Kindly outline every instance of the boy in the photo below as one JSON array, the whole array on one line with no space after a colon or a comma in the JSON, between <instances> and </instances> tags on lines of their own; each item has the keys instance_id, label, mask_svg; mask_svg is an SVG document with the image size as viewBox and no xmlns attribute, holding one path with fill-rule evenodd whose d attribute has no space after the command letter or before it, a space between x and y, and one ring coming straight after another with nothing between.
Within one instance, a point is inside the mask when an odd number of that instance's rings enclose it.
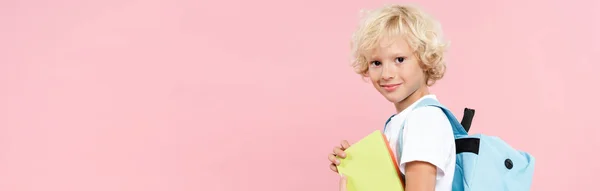
<instances>
[{"instance_id":1,"label":"boy","mask_svg":"<svg viewBox=\"0 0 600 191\"><path fill-rule=\"evenodd\" d=\"M394 104L397 114L391 117L384 133L388 139L393 151L397 150L396 146L401 144L402 154L396 153L401 173L405 176L406 191L451 191L456 158L454 140L451 124L442 110L436 107L424 107L410 111L412 107L424 98L431 98L436 99L436 95L430 94L428 87L443 77L446 68L444 58L446 43L442 41L439 23L417 8L398 5L391 5L376 10L368 14L354 34L352 42L353 66L356 72L371 81L376 90L380 92L386 99ZM344 150L349 147L348 141L342 141L341 146L335 147L334 152L327 157L332 162L331 169L336 172L340 161L335 157L346 158ZM342 178L340 189L345 190L345 179ZM400 133L403 122L404 128Z\"/></svg>"}]
</instances>

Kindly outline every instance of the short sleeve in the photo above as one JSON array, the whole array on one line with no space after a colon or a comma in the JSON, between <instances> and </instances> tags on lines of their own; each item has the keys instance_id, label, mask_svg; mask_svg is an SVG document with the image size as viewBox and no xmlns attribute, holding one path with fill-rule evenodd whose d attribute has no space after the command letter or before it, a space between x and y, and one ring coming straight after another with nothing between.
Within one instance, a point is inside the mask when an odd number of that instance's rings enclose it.
<instances>
[{"instance_id":1,"label":"short sleeve","mask_svg":"<svg viewBox=\"0 0 600 191\"><path fill-rule=\"evenodd\" d=\"M410 113L406 120L402 142L402 152L400 162L400 168L402 173L405 174L405 165L410 162L417 161L427 162L432 164L437 167L437 174L440 176L444 176L445 172L443 171L450 161L452 149L454 145L454 138L451 124L443 111L439 108L432 106L425 107L416 109Z\"/></svg>"}]
</instances>

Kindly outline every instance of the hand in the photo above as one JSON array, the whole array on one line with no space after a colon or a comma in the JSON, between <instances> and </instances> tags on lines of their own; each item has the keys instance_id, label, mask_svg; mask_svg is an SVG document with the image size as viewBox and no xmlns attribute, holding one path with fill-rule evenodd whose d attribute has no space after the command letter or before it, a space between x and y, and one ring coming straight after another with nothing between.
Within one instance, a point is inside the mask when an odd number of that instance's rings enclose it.
<instances>
[{"instance_id":1,"label":"hand","mask_svg":"<svg viewBox=\"0 0 600 191\"><path fill-rule=\"evenodd\" d=\"M347 140L343 140L339 146L334 147L333 151L334 152L329 154L328 158L331 163L330 165L330 169L335 172L338 172L337 167L340 163L340 160L336 157L342 158L342 159L346 157L346 153L343 151L350 147L350 145Z\"/></svg>"},{"instance_id":2,"label":"hand","mask_svg":"<svg viewBox=\"0 0 600 191\"><path fill-rule=\"evenodd\" d=\"M346 177L342 175L340 179L340 183L339 188L340 186L340 191L347 191L347 179Z\"/></svg>"}]
</instances>

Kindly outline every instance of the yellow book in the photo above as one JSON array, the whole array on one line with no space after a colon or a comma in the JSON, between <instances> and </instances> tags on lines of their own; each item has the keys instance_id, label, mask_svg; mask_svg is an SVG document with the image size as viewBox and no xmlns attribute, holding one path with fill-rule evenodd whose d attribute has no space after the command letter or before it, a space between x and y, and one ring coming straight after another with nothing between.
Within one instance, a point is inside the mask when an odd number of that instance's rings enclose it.
<instances>
[{"instance_id":1,"label":"yellow book","mask_svg":"<svg viewBox=\"0 0 600 191\"><path fill-rule=\"evenodd\" d=\"M390 148L387 140L381 131L377 130L349 147L345 150L346 154L346 158L342 159L337 171L347 177L347 191L404 191L404 185L400 178L400 172L396 162L395 156Z\"/></svg>"}]
</instances>

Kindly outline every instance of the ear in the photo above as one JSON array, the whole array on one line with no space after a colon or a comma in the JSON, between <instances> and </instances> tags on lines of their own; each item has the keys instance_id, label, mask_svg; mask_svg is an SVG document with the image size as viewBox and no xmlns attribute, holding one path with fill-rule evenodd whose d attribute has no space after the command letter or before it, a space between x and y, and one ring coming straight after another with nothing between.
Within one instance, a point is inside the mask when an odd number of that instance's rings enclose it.
<instances>
[{"instance_id":1,"label":"ear","mask_svg":"<svg viewBox=\"0 0 600 191\"><path fill-rule=\"evenodd\" d=\"M363 72L365 73L360 74L362 78L361 79L365 82L370 82L371 79L370 78L368 74L368 72Z\"/></svg>"},{"instance_id":2,"label":"ear","mask_svg":"<svg viewBox=\"0 0 600 191\"><path fill-rule=\"evenodd\" d=\"M425 85L428 86L433 86L434 83L435 85L435 81L431 80L430 75L430 69L425 69L423 70L425 81Z\"/></svg>"},{"instance_id":3,"label":"ear","mask_svg":"<svg viewBox=\"0 0 600 191\"><path fill-rule=\"evenodd\" d=\"M361 75L365 78L369 78L370 77L368 73L368 70L363 72L362 73Z\"/></svg>"}]
</instances>

